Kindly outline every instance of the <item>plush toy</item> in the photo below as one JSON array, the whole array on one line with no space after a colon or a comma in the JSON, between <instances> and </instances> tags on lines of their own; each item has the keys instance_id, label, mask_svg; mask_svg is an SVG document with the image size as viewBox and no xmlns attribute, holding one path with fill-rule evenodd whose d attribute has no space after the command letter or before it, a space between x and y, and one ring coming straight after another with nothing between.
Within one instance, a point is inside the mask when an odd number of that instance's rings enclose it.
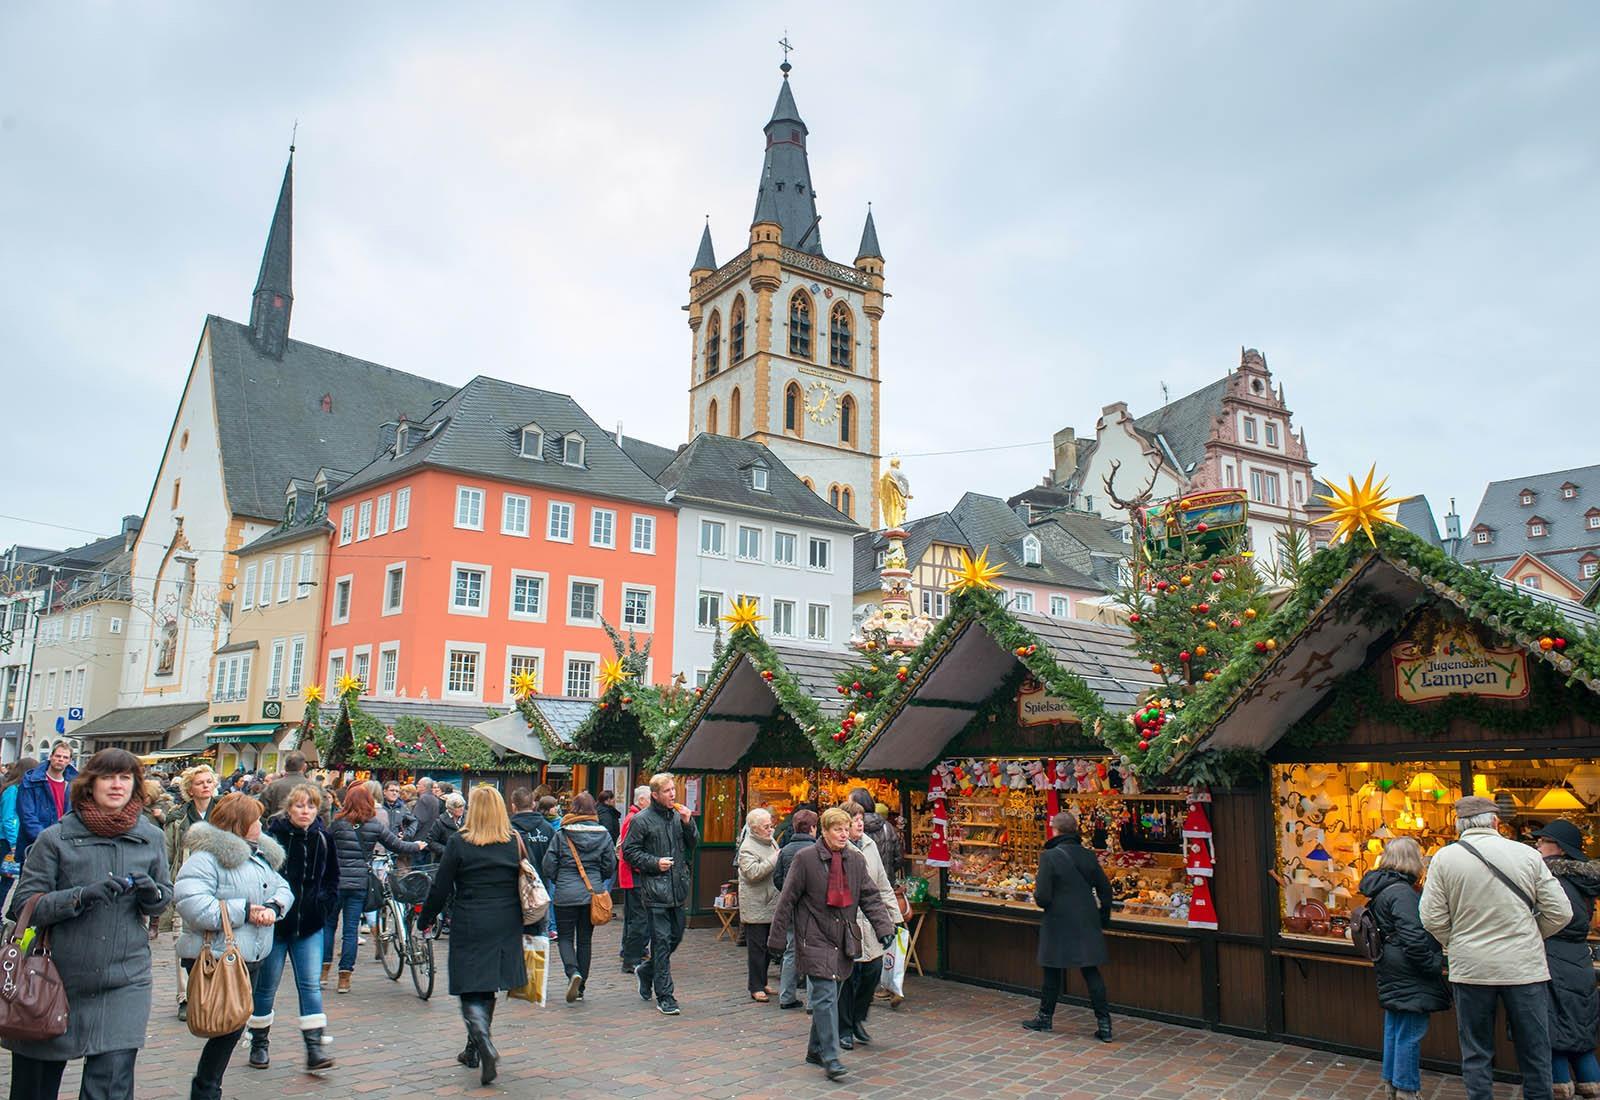
<instances>
[{"instance_id":1,"label":"plush toy","mask_svg":"<svg viewBox=\"0 0 1600 1100\"><path fill-rule=\"evenodd\" d=\"M1054 764L1054 787L1058 790L1070 790L1071 777L1070 764L1067 760L1057 760Z\"/></svg>"},{"instance_id":2,"label":"plush toy","mask_svg":"<svg viewBox=\"0 0 1600 1100\"><path fill-rule=\"evenodd\" d=\"M1027 777L1022 764L1017 761L1010 761L1006 767L1006 784L1008 788L1015 790L1022 790L1027 785Z\"/></svg>"},{"instance_id":3,"label":"plush toy","mask_svg":"<svg viewBox=\"0 0 1600 1100\"><path fill-rule=\"evenodd\" d=\"M998 790L1003 790L1007 787L1006 776L998 762L990 761L987 766L986 771L990 784Z\"/></svg>"},{"instance_id":4,"label":"plush toy","mask_svg":"<svg viewBox=\"0 0 1600 1100\"><path fill-rule=\"evenodd\" d=\"M1052 780L1047 767L1048 762L1039 760L1030 760L1026 766L1026 773L1028 780L1037 792L1049 789L1053 786Z\"/></svg>"},{"instance_id":5,"label":"plush toy","mask_svg":"<svg viewBox=\"0 0 1600 1100\"><path fill-rule=\"evenodd\" d=\"M963 797L970 797L973 793L975 788L971 777L962 764L955 764L953 774L957 788Z\"/></svg>"},{"instance_id":6,"label":"plush toy","mask_svg":"<svg viewBox=\"0 0 1600 1100\"><path fill-rule=\"evenodd\" d=\"M1081 792L1088 793L1095 789L1091 781L1092 772L1088 761L1083 759L1077 759L1074 764L1075 789Z\"/></svg>"},{"instance_id":7,"label":"plush toy","mask_svg":"<svg viewBox=\"0 0 1600 1100\"><path fill-rule=\"evenodd\" d=\"M1125 796L1132 797L1141 794L1141 789L1137 777L1131 768L1124 771L1123 776L1122 791Z\"/></svg>"}]
</instances>

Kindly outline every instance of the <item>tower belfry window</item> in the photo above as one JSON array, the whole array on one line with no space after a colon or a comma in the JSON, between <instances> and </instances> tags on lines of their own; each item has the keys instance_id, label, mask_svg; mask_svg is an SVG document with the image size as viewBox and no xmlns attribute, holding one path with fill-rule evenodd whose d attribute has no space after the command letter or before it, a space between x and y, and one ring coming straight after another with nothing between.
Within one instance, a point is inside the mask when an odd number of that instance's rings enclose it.
<instances>
[{"instance_id":1,"label":"tower belfry window","mask_svg":"<svg viewBox=\"0 0 1600 1100\"><path fill-rule=\"evenodd\" d=\"M743 359L745 352L745 301L742 295L736 297L730 312L729 341L730 353L729 357L730 365Z\"/></svg>"},{"instance_id":2,"label":"tower belfry window","mask_svg":"<svg viewBox=\"0 0 1600 1100\"><path fill-rule=\"evenodd\" d=\"M839 436L841 444L848 446L854 446L856 441L856 404L853 397L847 395L840 401L839 412Z\"/></svg>"},{"instance_id":3,"label":"tower belfry window","mask_svg":"<svg viewBox=\"0 0 1600 1100\"><path fill-rule=\"evenodd\" d=\"M853 347L850 309L844 302L838 302L833 308L830 321L830 346L829 351L830 365L846 370L852 369L852 353Z\"/></svg>"},{"instance_id":4,"label":"tower belfry window","mask_svg":"<svg viewBox=\"0 0 1600 1100\"><path fill-rule=\"evenodd\" d=\"M809 360L813 358L812 345L812 313L810 297L803 291L798 291L791 297L789 324L789 355Z\"/></svg>"},{"instance_id":5,"label":"tower belfry window","mask_svg":"<svg viewBox=\"0 0 1600 1100\"><path fill-rule=\"evenodd\" d=\"M784 430L798 435L802 433L803 397L798 383L792 381L785 387L783 411Z\"/></svg>"},{"instance_id":6,"label":"tower belfry window","mask_svg":"<svg viewBox=\"0 0 1600 1100\"><path fill-rule=\"evenodd\" d=\"M707 325L704 353L705 357L705 372L707 377L713 376L720 370L721 323L720 312L713 310Z\"/></svg>"}]
</instances>

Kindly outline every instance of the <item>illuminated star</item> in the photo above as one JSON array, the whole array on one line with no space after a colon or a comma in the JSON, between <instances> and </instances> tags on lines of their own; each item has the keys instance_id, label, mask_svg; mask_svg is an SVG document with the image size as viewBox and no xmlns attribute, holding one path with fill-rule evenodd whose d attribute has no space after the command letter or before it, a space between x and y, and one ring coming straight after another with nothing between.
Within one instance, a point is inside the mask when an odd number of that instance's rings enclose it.
<instances>
[{"instance_id":1,"label":"illuminated star","mask_svg":"<svg viewBox=\"0 0 1600 1100\"><path fill-rule=\"evenodd\" d=\"M1364 531L1371 544L1375 546L1374 524L1398 525L1393 517L1393 509L1406 498L1386 498L1387 479L1382 479L1374 489L1375 466L1369 468L1364 483L1358 485L1353 476L1348 478L1348 488L1330 485L1330 494L1319 495L1319 499L1332 506L1329 514L1312 522L1337 524L1332 541L1351 538L1358 529Z\"/></svg>"},{"instance_id":2,"label":"illuminated star","mask_svg":"<svg viewBox=\"0 0 1600 1100\"><path fill-rule=\"evenodd\" d=\"M360 679L348 674L343 674L336 683L337 694L342 697L354 692L359 693L363 685Z\"/></svg>"},{"instance_id":3,"label":"illuminated star","mask_svg":"<svg viewBox=\"0 0 1600 1100\"><path fill-rule=\"evenodd\" d=\"M310 703L318 703L322 701L324 697L324 691L320 684L310 684L305 687L302 694L304 701Z\"/></svg>"},{"instance_id":4,"label":"illuminated star","mask_svg":"<svg viewBox=\"0 0 1600 1100\"><path fill-rule=\"evenodd\" d=\"M964 547L961 551L961 557L954 579L947 584L947 591L952 595L971 590L999 590L1000 586L992 580L1001 573L1001 566L990 562L987 556L987 545L974 559Z\"/></svg>"},{"instance_id":5,"label":"illuminated star","mask_svg":"<svg viewBox=\"0 0 1600 1100\"><path fill-rule=\"evenodd\" d=\"M757 600L750 598L736 600L728 612L719 617L722 622L729 624L730 634L742 630L758 631L757 623L768 618L759 613L759 604Z\"/></svg>"},{"instance_id":6,"label":"illuminated star","mask_svg":"<svg viewBox=\"0 0 1600 1100\"><path fill-rule=\"evenodd\" d=\"M599 679L603 690L607 692L625 682L629 677L621 657L616 657L607 660L602 663L599 673Z\"/></svg>"},{"instance_id":7,"label":"illuminated star","mask_svg":"<svg viewBox=\"0 0 1600 1100\"><path fill-rule=\"evenodd\" d=\"M511 678L511 686L514 697L520 699L537 693L539 686L537 674L530 671L522 671L513 674Z\"/></svg>"}]
</instances>

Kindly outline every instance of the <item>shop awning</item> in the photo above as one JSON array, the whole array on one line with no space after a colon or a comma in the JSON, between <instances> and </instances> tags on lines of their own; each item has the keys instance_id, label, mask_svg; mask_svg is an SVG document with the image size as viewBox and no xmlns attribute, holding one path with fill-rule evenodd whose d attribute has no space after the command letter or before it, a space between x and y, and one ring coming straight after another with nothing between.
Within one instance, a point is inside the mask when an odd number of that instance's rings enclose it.
<instances>
[{"instance_id":1,"label":"shop awning","mask_svg":"<svg viewBox=\"0 0 1600 1100\"><path fill-rule=\"evenodd\" d=\"M115 736L121 738L140 735L166 734L202 715L208 708L208 704L191 702L162 704L141 707L121 708L91 720L72 732L73 736L86 739Z\"/></svg>"},{"instance_id":2,"label":"shop awning","mask_svg":"<svg viewBox=\"0 0 1600 1100\"><path fill-rule=\"evenodd\" d=\"M280 727L280 723L260 723L228 726L211 726L205 732L206 744L250 744L267 743L273 741Z\"/></svg>"},{"instance_id":3,"label":"shop awning","mask_svg":"<svg viewBox=\"0 0 1600 1100\"><path fill-rule=\"evenodd\" d=\"M547 762L549 758L544 746L520 713L513 712L502 716L479 723L471 728L493 747L504 753L515 753L536 761Z\"/></svg>"}]
</instances>

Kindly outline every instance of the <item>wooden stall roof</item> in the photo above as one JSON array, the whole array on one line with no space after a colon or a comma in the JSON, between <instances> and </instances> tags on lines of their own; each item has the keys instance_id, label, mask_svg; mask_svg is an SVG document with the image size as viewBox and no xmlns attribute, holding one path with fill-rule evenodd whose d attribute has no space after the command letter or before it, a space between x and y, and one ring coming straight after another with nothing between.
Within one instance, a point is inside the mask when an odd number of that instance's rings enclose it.
<instances>
[{"instance_id":1,"label":"wooden stall roof","mask_svg":"<svg viewBox=\"0 0 1600 1100\"><path fill-rule=\"evenodd\" d=\"M949 742L971 721L975 709L1001 687L1018 663L1016 656L993 638L981 618L969 614L966 622L956 624L944 638L942 649L921 665L877 726L867 732L851 764L852 770L866 772L921 771L934 764ZM1077 675L1113 711L1131 710L1141 695L1161 682L1133 650L1133 635L1126 628L1076 620L1058 620L1035 614L1002 612L1041 640L1058 666Z\"/></svg>"},{"instance_id":2,"label":"wooden stall roof","mask_svg":"<svg viewBox=\"0 0 1600 1100\"><path fill-rule=\"evenodd\" d=\"M712 677L663 758L663 767L687 771L723 771L733 769L751 748L762 727L785 707L778 693L761 675L762 669L748 652L731 651ZM850 650L820 650L772 644L771 648L784 673L809 696L829 719L836 719L844 705L836 689L836 676L859 662L859 655Z\"/></svg>"}]
</instances>

